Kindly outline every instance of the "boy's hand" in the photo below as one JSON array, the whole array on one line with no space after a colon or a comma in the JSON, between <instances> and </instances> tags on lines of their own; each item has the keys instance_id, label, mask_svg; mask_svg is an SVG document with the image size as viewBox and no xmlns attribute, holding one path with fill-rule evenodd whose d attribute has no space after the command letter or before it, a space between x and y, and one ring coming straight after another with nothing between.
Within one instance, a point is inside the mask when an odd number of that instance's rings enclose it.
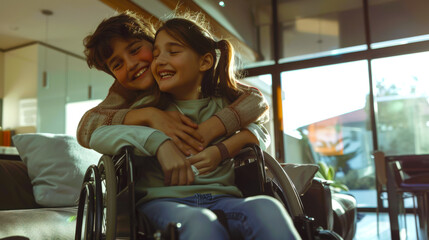
<instances>
[{"instance_id":1,"label":"boy's hand","mask_svg":"<svg viewBox=\"0 0 429 240\"><path fill-rule=\"evenodd\" d=\"M128 125L137 125L150 127L161 131L171 138L180 150L186 155L195 154L203 149L203 145L204 139L197 129L199 127L190 119L184 115L176 111L165 111L152 107L145 107L147 108L134 109L128 112L125 117L123 124Z\"/></svg>"},{"instance_id":2,"label":"boy's hand","mask_svg":"<svg viewBox=\"0 0 429 240\"><path fill-rule=\"evenodd\" d=\"M207 174L211 172L217 168L221 161L221 155L217 147L213 146L211 146L196 154L192 156L187 159L191 165L194 165L198 170L200 175Z\"/></svg>"},{"instance_id":3,"label":"boy's hand","mask_svg":"<svg viewBox=\"0 0 429 240\"><path fill-rule=\"evenodd\" d=\"M177 111L166 111L162 112L170 116L171 118L167 120L172 120L172 125L169 129L172 136L171 136L166 133L166 135L171 137L175 136L175 140L173 140L182 152L186 155L195 154L203 150L203 145L204 139L201 134L197 131L198 125L191 120L191 119ZM185 153L184 149L188 149L189 151Z\"/></svg>"},{"instance_id":4,"label":"boy's hand","mask_svg":"<svg viewBox=\"0 0 429 240\"><path fill-rule=\"evenodd\" d=\"M164 183L167 185L188 185L194 182L194 174L190 166L190 164L185 157L171 140L167 140L159 147L156 155L164 173L165 179Z\"/></svg>"},{"instance_id":5,"label":"boy's hand","mask_svg":"<svg viewBox=\"0 0 429 240\"><path fill-rule=\"evenodd\" d=\"M178 148L186 155L195 154L203 149L202 143L204 140L202 136L197 132L198 125L196 124L190 119L184 115L176 111L164 111L158 110L152 117L150 127L157 129L161 131L171 138Z\"/></svg>"}]
</instances>

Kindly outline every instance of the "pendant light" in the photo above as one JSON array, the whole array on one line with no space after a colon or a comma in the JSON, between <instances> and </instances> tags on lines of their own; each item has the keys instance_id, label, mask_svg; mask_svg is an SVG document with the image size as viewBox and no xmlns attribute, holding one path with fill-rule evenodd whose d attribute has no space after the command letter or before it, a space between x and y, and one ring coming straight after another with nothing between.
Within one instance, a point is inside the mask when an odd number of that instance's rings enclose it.
<instances>
[{"instance_id":1,"label":"pendant light","mask_svg":"<svg viewBox=\"0 0 429 240\"><path fill-rule=\"evenodd\" d=\"M47 9L44 9L40 11L44 16L45 14L45 44L44 53L45 51L44 58L44 69L42 79L42 85L43 87L47 87L48 86L47 75L47 46L46 46L48 42L49 22L49 16L53 15L53 13L52 11Z\"/></svg>"}]
</instances>

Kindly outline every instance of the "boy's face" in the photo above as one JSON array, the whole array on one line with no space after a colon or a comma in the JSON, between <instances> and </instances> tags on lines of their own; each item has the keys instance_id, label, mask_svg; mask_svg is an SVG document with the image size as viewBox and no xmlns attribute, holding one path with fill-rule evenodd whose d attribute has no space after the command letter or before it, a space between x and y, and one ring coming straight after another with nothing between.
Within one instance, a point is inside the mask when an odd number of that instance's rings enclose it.
<instances>
[{"instance_id":1,"label":"boy's face","mask_svg":"<svg viewBox=\"0 0 429 240\"><path fill-rule=\"evenodd\" d=\"M154 60L151 67L154 77L158 84L161 91L171 93L175 99L182 100L186 100L198 98L198 88L201 84L203 73L200 68L201 62L201 57L192 49L186 46L168 34L165 30L161 30L157 35L155 41L153 54Z\"/></svg>"},{"instance_id":2,"label":"boy's face","mask_svg":"<svg viewBox=\"0 0 429 240\"><path fill-rule=\"evenodd\" d=\"M135 39L128 40L120 39L114 39L110 42L114 53L105 61L110 70L121 85L127 89L136 90L146 90L154 84L154 80L150 68L153 57L152 52L153 45L149 42L145 40Z\"/></svg>"}]
</instances>

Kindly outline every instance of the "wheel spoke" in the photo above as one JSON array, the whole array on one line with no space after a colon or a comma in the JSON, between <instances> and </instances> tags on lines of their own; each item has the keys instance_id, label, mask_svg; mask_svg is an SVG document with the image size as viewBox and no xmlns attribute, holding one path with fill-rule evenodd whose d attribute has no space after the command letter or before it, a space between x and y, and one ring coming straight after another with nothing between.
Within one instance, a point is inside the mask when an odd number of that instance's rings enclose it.
<instances>
[{"instance_id":1,"label":"wheel spoke","mask_svg":"<svg viewBox=\"0 0 429 240\"><path fill-rule=\"evenodd\" d=\"M101 179L102 201L102 205L103 207L102 212L101 231L101 235L102 239L115 239L116 225L116 178L115 171L112 158L107 156L103 156L100 160L99 165Z\"/></svg>"}]
</instances>

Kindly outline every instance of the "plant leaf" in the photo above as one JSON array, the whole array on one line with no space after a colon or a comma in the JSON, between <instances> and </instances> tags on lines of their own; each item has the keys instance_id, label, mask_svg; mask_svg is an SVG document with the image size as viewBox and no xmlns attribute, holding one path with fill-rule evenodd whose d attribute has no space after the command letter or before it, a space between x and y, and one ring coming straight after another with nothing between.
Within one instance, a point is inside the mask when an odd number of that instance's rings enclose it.
<instances>
[{"instance_id":1,"label":"plant leaf","mask_svg":"<svg viewBox=\"0 0 429 240\"><path fill-rule=\"evenodd\" d=\"M323 162L319 162L318 164L320 168L319 169L320 174L322 175L323 179L328 180L329 180L328 177L328 170L329 172L327 165Z\"/></svg>"},{"instance_id":2,"label":"plant leaf","mask_svg":"<svg viewBox=\"0 0 429 240\"><path fill-rule=\"evenodd\" d=\"M334 188L337 188L344 191L349 191L349 188L344 184L337 182L332 182L330 186Z\"/></svg>"},{"instance_id":3,"label":"plant leaf","mask_svg":"<svg viewBox=\"0 0 429 240\"><path fill-rule=\"evenodd\" d=\"M328 179L326 180L334 180L335 176L335 170L331 165L328 169L328 175L327 173Z\"/></svg>"},{"instance_id":4,"label":"plant leaf","mask_svg":"<svg viewBox=\"0 0 429 240\"><path fill-rule=\"evenodd\" d=\"M77 217L75 214L74 216L70 216L67 220L67 222L72 222L76 220L77 218Z\"/></svg>"}]
</instances>

